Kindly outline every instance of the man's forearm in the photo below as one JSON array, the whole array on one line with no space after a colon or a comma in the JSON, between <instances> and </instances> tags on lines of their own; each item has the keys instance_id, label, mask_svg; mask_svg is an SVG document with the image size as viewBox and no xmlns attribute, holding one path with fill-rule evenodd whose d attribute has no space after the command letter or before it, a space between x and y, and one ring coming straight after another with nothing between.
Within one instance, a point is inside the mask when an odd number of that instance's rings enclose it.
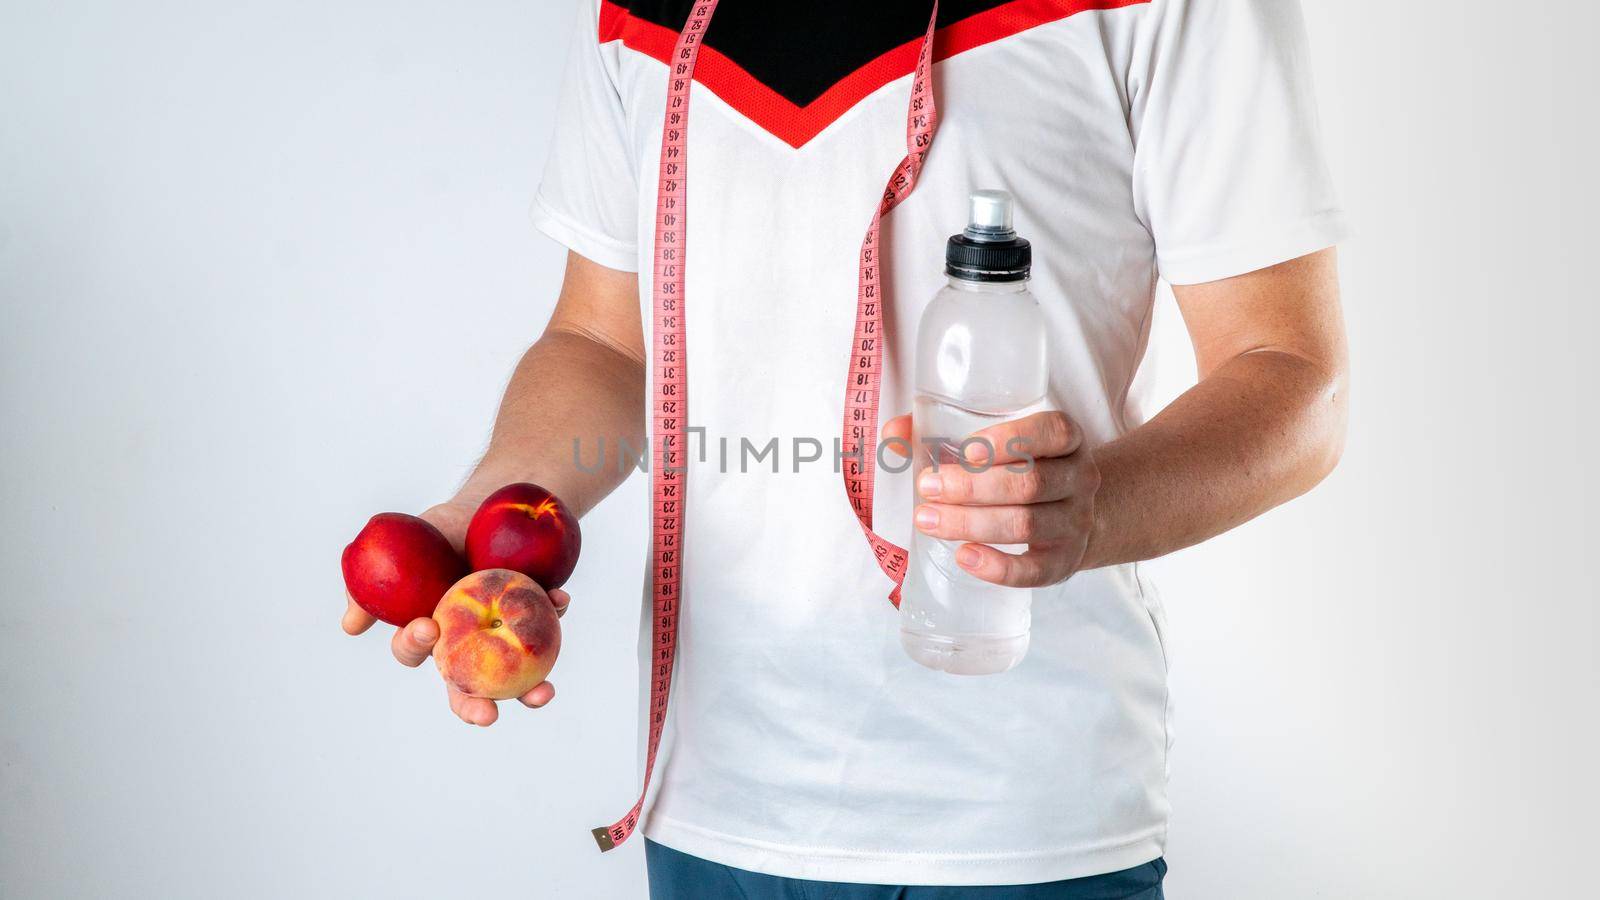
<instances>
[{"instance_id":1,"label":"man's forearm","mask_svg":"<svg viewBox=\"0 0 1600 900\"><path fill-rule=\"evenodd\" d=\"M1217 369L1146 424L1094 451L1102 480L1095 498L1095 518L1082 569L1154 558L1200 542L1228 530L1310 489L1332 469L1342 449L1346 403L1342 372L1290 353L1265 350L1240 355Z\"/></svg>"},{"instance_id":2,"label":"man's forearm","mask_svg":"<svg viewBox=\"0 0 1600 900\"><path fill-rule=\"evenodd\" d=\"M531 347L518 364L502 400L487 452L456 498L471 505L506 483L533 480L556 494L581 516L625 479L628 469L617 462L620 441L638 449L643 446L644 363L594 338L574 331L550 329ZM585 468L575 465L575 440L581 447ZM603 467L594 465L601 446L606 454Z\"/></svg>"}]
</instances>

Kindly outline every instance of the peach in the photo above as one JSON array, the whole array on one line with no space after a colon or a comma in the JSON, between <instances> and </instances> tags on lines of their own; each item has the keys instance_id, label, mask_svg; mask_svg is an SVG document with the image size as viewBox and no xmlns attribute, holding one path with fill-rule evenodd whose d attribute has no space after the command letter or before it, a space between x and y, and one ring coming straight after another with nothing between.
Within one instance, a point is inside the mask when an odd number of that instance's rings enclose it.
<instances>
[{"instance_id":1,"label":"peach","mask_svg":"<svg viewBox=\"0 0 1600 900\"><path fill-rule=\"evenodd\" d=\"M418 517L400 513L381 513L373 516L342 553L341 566L348 592L358 605L376 618L393 625L402 626L417 618L430 616L441 597L468 569L447 538L432 524Z\"/></svg>"},{"instance_id":2,"label":"peach","mask_svg":"<svg viewBox=\"0 0 1600 900\"><path fill-rule=\"evenodd\" d=\"M526 575L505 569L488 569L465 576L447 591L432 615L441 631L432 653L441 674L449 684L467 695L497 700L517 698L545 680L557 659L561 636L557 612L545 591Z\"/></svg>"},{"instance_id":3,"label":"peach","mask_svg":"<svg viewBox=\"0 0 1600 900\"><path fill-rule=\"evenodd\" d=\"M518 483L504 486L487 497L471 519L465 541L467 556L473 570L504 568L520 572L530 577L547 590L561 587L571 575L577 563L581 544L581 535L577 519L559 498L537 484Z\"/></svg>"}]
</instances>

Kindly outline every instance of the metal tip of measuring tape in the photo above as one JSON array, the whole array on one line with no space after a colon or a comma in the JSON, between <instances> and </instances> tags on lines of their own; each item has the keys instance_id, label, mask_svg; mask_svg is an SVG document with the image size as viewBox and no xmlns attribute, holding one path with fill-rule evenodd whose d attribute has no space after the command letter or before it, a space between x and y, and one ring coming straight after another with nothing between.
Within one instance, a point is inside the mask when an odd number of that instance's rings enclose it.
<instances>
[{"instance_id":1,"label":"metal tip of measuring tape","mask_svg":"<svg viewBox=\"0 0 1600 900\"><path fill-rule=\"evenodd\" d=\"M601 852L609 851L616 846L607 827L599 827L592 829L592 834L596 841Z\"/></svg>"}]
</instances>

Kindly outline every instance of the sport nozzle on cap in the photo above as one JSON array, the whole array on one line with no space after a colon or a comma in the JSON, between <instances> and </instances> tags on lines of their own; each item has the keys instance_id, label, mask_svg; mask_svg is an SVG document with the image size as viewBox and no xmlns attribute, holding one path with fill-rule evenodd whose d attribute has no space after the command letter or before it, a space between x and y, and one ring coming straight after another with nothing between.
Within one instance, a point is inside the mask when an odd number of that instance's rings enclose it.
<instances>
[{"instance_id":1,"label":"sport nozzle on cap","mask_svg":"<svg viewBox=\"0 0 1600 900\"><path fill-rule=\"evenodd\" d=\"M1012 197L1008 192L997 190L978 190L971 193L969 200L969 222L964 233L975 240L1002 240L1014 236L1012 213Z\"/></svg>"},{"instance_id":2,"label":"sport nozzle on cap","mask_svg":"<svg viewBox=\"0 0 1600 900\"><path fill-rule=\"evenodd\" d=\"M1031 244L1014 233L1012 212L1013 200L1008 192L1000 190L976 190L969 196L969 222L963 232L952 236L947 243L946 273L952 276L975 281L1017 281L1027 279L1031 266Z\"/></svg>"}]
</instances>

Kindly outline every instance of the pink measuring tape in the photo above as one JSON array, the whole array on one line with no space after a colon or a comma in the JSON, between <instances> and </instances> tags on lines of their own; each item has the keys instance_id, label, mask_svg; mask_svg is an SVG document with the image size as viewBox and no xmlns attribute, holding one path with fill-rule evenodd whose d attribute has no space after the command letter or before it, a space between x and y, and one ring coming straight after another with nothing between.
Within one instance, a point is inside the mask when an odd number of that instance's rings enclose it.
<instances>
[{"instance_id":1,"label":"pink measuring tape","mask_svg":"<svg viewBox=\"0 0 1600 900\"><path fill-rule=\"evenodd\" d=\"M652 653L646 766L640 798L620 821L591 831L603 852L623 844L636 830L648 790L666 718L675 654L680 607L688 440L687 403L688 399L685 284L687 196L687 126L692 81L699 50L718 0L695 3L674 47L664 116L655 222L652 319L654 379L652 385ZM907 122L907 154L891 174L860 250L857 312L847 377L841 452L846 493L879 566L895 584L889 599L897 606L906 569L907 551L879 537L871 528L878 406L882 375L883 320L879 243L881 219L912 192L934 134L937 116L931 80L932 48L939 6L935 1L915 68Z\"/></svg>"}]
</instances>

